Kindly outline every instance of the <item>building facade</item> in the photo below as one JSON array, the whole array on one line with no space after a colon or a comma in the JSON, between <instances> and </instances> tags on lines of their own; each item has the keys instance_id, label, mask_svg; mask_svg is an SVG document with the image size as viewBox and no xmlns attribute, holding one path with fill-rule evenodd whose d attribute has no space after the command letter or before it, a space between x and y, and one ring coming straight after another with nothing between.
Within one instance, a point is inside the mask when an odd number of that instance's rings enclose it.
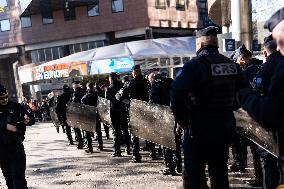
<instances>
[{"instance_id":1,"label":"building facade","mask_svg":"<svg viewBox=\"0 0 284 189\"><path fill-rule=\"evenodd\" d=\"M208 23L207 8L206 0L97 0L0 0L0 6L4 10L0 15L0 83L4 83L12 92L11 96L17 96L16 91L17 79L13 72L13 63L15 69L17 61L18 66L32 63L39 64L66 56L74 53L107 45L136 40L142 40L146 38L155 38L194 35L196 29L201 28Z\"/></svg>"}]
</instances>

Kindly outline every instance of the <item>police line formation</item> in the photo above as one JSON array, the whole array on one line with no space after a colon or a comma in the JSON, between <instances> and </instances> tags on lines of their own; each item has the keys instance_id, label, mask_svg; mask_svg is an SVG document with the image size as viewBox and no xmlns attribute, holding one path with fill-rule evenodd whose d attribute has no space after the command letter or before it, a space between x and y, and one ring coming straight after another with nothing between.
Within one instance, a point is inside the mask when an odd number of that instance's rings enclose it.
<instances>
[{"instance_id":1,"label":"police line formation","mask_svg":"<svg viewBox=\"0 0 284 189\"><path fill-rule=\"evenodd\" d=\"M110 85L106 90L104 95L100 88L91 82L87 84L87 93L84 92L79 82L73 82L73 93L68 85L63 85L63 93L57 97L52 96L49 100L51 118L55 126L62 126L67 135L70 145L74 144L71 132L71 125L74 129L79 149L83 148L83 138L81 130L84 131L89 153L93 153L92 136L96 131L99 150L103 150L101 123L112 126L114 138L114 150L113 157L121 157L121 145L125 144L127 154L133 154L133 162L141 163L139 138L146 139L152 160L156 158L155 143L162 146L164 150L166 168L162 173L175 175L176 171L181 173L182 165L180 144L183 133L183 153L184 157L183 172L183 184L185 189L199 189L208 188L205 168L207 163L211 188L218 189L229 189L228 166L229 147L231 144L234 161L230 171L246 172L247 162L247 146L251 148L254 162L255 180L254 185L266 188L283 188L284 158L283 148L284 97L284 7L272 15L265 25L272 34L265 39L264 48L265 64L252 57L252 53L243 46L239 47L229 59L218 52L218 28L210 26L197 32L196 36L197 56L185 64L181 71L174 80L155 70L145 78L142 73L139 65L134 66L132 72L132 81L125 75L123 84L116 73L110 73L109 78ZM19 104L8 101L8 93L4 86L0 85L0 163L2 171L9 189L27 188L25 177L25 154L22 142L24 138L26 126L34 123L31 114ZM130 138L129 127L133 137L132 142Z\"/></svg>"}]
</instances>

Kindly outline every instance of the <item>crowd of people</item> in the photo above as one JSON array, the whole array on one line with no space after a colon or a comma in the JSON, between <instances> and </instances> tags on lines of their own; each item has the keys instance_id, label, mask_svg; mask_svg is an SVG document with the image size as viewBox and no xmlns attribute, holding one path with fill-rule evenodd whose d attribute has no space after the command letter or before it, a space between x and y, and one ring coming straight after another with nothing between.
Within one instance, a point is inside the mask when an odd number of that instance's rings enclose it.
<instances>
[{"instance_id":1,"label":"crowd of people","mask_svg":"<svg viewBox=\"0 0 284 189\"><path fill-rule=\"evenodd\" d=\"M118 73L110 73L109 78L109 85L105 90L90 81L84 88L79 81L72 84L73 90L67 85L63 85L63 93L56 98L49 98L49 105L55 105L57 116L67 136L70 145L74 145L74 139L66 118L67 104L71 102L85 104L91 106L97 106L99 96L110 100L110 112L114 141L114 150L112 157L122 157L121 145L125 145L126 153L132 154L134 163L142 163L142 157L140 151L140 140L136 135L131 139L129 129L129 104L132 99L140 100L171 107L176 121L176 151L163 147L166 169L161 173L173 175L182 171L182 163L180 146L181 130L183 130L183 152L184 156L183 179L185 189L204 189L208 188L205 170L207 164L211 188L216 189L229 189L228 169L229 147L233 147L234 164L230 167L231 171L245 172L247 165L247 147L249 146L253 154L255 175L254 185L269 189L284 188L284 141L283 118L284 108L283 104L284 94L284 7L275 13L267 22L265 26L272 34L265 39L264 48L265 64L254 58L252 54L244 45L237 49L230 59L218 52L218 28L210 26L197 32L196 37L197 56L186 63L174 81L157 70L153 70L149 75L143 76L142 71L139 65L134 66L132 72L132 80L127 75L121 83ZM27 188L25 177L25 152L22 144L27 126L33 124L32 116L39 117L39 112L36 103L32 101L22 105L8 101L8 92L4 86L0 85L0 163L8 188ZM246 110L262 127L274 133L278 146L279 157L275 157L242 136L236 133L236 122L233 112L241 107ZM93 133L74 128L75 137L78 149L83 149L85 136L87 147L87 153L93 153ZM100 115L96 112L96 131L98 146L98 150L104 150L103 145ZM146 143L152 159L157 159L156 145L148 141ZM43 102L40 108L48 111L47 102Z\"/></svg>"},{"instance_id":2,"label":"crowd of people","mask_svg":"<svg viewBox=\"0 0 284 189\"><path fill-rule=\"evenodd\" d=\"M40 101L38 101L32 98L27 100L25 97L24 99L21 103L24 108L29 112L30 112L33 117L34 117L35 121L49 121L51 120L50 115L50 113L48 101L46 98L44 98Z\"/></svg>"}]
</instances>

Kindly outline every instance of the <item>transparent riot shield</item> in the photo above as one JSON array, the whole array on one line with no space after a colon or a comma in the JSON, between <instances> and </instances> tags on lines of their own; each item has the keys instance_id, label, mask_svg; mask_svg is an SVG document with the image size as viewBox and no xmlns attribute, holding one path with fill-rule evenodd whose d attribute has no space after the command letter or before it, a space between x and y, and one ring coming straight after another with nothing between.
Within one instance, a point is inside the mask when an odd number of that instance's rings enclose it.
<instances>
[{"instance_id":1,"label":"transparent riot shield","mask_svg":"<svg viewBox=\"0 0 284 189\"><path fill-rule=\"evenodd\" d=\"M57 116L55 108L55 106L50 106L52 107L49 107L50 112L50 116L53 124L55 127L60 127L60 123Z\"/></svg>"},{"instance_id":2,"label":"transparent riot shield","mask_svg":"<svg viewBox=\"0 0 284 189\"><path fill-rule=\"evenodd\" d=\"M130 108L129 112L131 129L132 134L140 138L147 140L174 150L176 149L174 128L175 120L172 112L170 107L154 104L138 100L133 99L130 104Z\"/></svg>"},{"instance_id":3,"label":"transparent riot shield","mask_svg":"<svg viewBox=\"0 0 284 189\"><path fill-rule=\"evenodd\" d=\"M111 125L110 110L110 101L105 98L99 97L98 99L98 103L97 107L100 118L102 122L109 126Z\"/></svg>"},{"instance_id":4,"label":"transparent riot shield","mask_svg":"<svg viewBox=\"0 0 284 189\"><path fill-rule=\"evenodd\" d=\"M277 156L278 154L277 146L276 141L272 133L267 131L264 129L247 114L247 112L242 109L238 109L240 110L234 112L237 122L237 132L238 132L258 145L263 148L267 151L271 153L272 155Z\"/></svg>"},{"instance_id":5,"label":"transparent riot shield","mask_svg":"<svg viewBox=\"0 0 284 189\"><path fill-rule=\"evenodd\" d=\"M70 126L84 130L92 132L95 132L96 130L96 107L72 102L73 103L68 104L67 109L67 121Z\"/></svg>"}]
</instances>

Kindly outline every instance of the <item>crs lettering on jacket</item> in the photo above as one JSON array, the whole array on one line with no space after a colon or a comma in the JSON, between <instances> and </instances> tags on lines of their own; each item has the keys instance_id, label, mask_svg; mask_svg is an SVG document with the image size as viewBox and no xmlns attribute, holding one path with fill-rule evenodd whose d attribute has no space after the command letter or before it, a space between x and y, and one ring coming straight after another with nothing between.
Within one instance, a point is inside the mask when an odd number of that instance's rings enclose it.
<instances>
[{"instance_id":1,"label":"crs lettering on jacket","mask_svg":"<svg viewBox=\"0 0 284 189\"><path fill-rule=\"evenodd\" d=\"M238 74L238 72L237 65L234 63L224 63L220 64L211 64L211 70L212 76L219 76L234 75Z\"/></svg>"}]
</instances>

